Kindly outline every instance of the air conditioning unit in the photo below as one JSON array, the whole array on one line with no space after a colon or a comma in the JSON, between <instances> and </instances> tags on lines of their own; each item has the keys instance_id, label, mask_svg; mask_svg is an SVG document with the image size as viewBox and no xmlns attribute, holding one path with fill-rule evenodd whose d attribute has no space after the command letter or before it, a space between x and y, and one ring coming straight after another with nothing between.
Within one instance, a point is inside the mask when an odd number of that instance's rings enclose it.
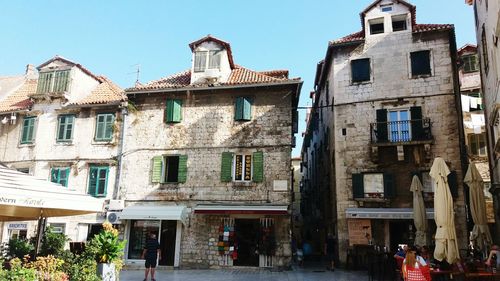
<instances>
[{"instance_id":1,"label":"air conditioning unit","mask_svg":"<svg viewBox=\"0 0 500 281\"><path fill-rule=\"evenodd\" d=\"M119 215L119 212L108 212L106 217L108 222L110 222L112 224L121 224L121 220L120 222L118 215Z\"/></svg>"},{"instance_id":2,"label":"air conditioning unit","mask_svg":"<svg viewBox=\"0 0 500 281\"><path fill-rule=\"evenodd\" d=\"M120 211L124 209L124 200L109 200L109 202L107 210L110 211Z\"/></svg>"}]
</instances>

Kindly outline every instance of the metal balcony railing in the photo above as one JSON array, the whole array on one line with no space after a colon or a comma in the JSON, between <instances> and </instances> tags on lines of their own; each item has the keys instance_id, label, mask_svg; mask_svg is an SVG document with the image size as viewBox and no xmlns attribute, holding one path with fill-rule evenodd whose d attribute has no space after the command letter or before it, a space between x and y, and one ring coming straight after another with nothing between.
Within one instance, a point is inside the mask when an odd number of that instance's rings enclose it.
<instances>
[{"instance_id":1,"label":"metal balcony railing","mask_svg":"<svg viewBox=\"0 0 500 281\"><path fill-rule=\"evenodd\" d=\"M408 120L402 121L382 122L370 123L371 141L372 144L392 143L403 143L421 141L430 141L433 139L431 129L431 122L429 118L424 119Z\"/></svg>"}]
</instances>

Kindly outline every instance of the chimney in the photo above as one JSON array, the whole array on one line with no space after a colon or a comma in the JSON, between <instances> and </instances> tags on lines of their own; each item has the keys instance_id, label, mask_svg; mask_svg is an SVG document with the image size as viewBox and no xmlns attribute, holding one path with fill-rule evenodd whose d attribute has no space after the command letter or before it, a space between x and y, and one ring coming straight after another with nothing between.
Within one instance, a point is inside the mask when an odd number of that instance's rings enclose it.
<instances>
[{"instance_id":1,"label":"chimney","mask_svg":"<svg viewBox=\"0 0 500 281\"><path fill-rule=\"evenodd\" d=\"M38 74L36 70L34 65L30 64L29 63L26 67L26 70L25 75L27 79L36 79L38 78Z\"/></svg>"}]
</instances>

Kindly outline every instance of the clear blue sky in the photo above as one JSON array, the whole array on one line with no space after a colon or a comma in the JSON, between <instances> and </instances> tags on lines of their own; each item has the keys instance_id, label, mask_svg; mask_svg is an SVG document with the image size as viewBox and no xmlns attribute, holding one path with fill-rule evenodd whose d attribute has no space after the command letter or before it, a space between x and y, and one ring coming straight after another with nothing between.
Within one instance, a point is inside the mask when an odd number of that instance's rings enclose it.
<instances>
[{"instance_id":1,"label":"clear blue sky","mask_svg":"<svg viewBox=\"0 0 500 281\"><path fill-rule=\"evenodd\" d=\"M310 105L309 94L313 87L316 63L324 58L328 41L361 30L359 14L373 0L289 0L285 1L271 0L254 0L250 1L224 0L203 1L189 0L122 1L114 0L56 1L52 0L40 1L19 0L15 1L3 1L0 11L1 41L0 76L22 74L27 63L38 65L57 54L80 63L96 74L105 75L124 88L133 85L137 63L141 66L140 82L147 82L189 68L191 56L188 44L206 35L211 34L231 43L235 63L254 70L289 69L292 77L301 77L304 81L300 106ZM472 8L460 0L410 0L417 8L417 23L455 23L458 47L476 41ZM299 155L302 142L300 132L297 145L293 152L294 157ZM299 131L304 131L305 110L301 110Z\"/></svg>"}]
</instances>

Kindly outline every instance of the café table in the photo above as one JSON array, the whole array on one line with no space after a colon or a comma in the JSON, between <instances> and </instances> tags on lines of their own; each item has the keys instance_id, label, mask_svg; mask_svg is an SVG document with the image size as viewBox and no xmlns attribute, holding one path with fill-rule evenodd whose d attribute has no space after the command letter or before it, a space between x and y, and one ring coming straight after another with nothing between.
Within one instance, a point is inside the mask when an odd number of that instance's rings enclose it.
<instances>
[{"instance_id":1,"label":"caf\u00e9 table","mask_svg":"<svg viewBox=\"0 0 500 281\"><path fill-rule=\"evenodd\" d=\"M495 273L483 271L483 272L466 273L465 276L466 280L494 281L500 281L500 272L497 272Z\"/></svg>"},{"instance_id":2,"label":"caf\u00e9 table","mask_svg":"<svg viewBox=\"0 0 500 281\"><path fill-rule=\"evenodd\" d=\"M433 281L439 281L458 280L463 280L465 273L460 271L448 270L437 270L431 269L430 273Z\"/></svg>"}]
</instances>

